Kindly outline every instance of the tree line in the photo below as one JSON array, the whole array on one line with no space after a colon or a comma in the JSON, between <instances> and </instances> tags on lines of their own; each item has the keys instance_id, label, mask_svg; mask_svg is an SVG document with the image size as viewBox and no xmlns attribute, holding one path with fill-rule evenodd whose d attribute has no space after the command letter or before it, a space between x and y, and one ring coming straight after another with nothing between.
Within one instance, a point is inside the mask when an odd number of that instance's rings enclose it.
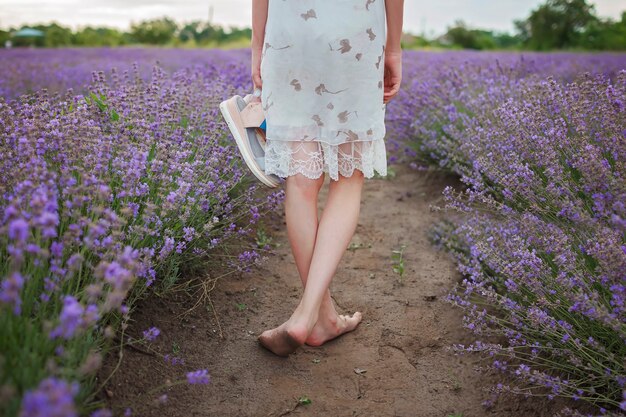
<instances>
[{"instance_id":1,"label":"tree line","mask_svg":"<svg viewBox=\"0 0 626 417\"><path fill-rule=\"evenodd\" d=\"M428 47L439 48L459 48L483 50L498 49L552 50L563 49L588 50L626 50L626 11L622 12L620 20L604 19L597 16L594 6L585 0L549 0L531 11L528 17L514 22L515 33L499 32L468 27L461 19L448 29L444 35L432 38L421 35L404 34L403 43L404 48ZM132 24L129 31L99 27L86 27L74 31L57 23L29 26L44 32L44 38L13 39L10 33L16 30L0 30L0 41L3 45L9 38L15 46L28 45L51 47L76 46L118 46L139 44L168 46L213 47L233 44L244 46L251 39L251 29L232 27L227 29L219 25L201 21L180 24L169 18L165 17Z\"/></svg>"},{"instance_id":2,"label":"tree line","mask_svg":"<svg viewBox=\"0 0 626 417\"><path fill-rule=\"evenodd\" d=\"M454 46L471 49L527 49L541 51L563 49L596 50L626 50L626 10L622 12L620 20L604 19L597 16L595 6L584 0L550 0L534 9L526 19L514 21L516 34L496 33L492 31L468 28L462 21L458 21L453 27L448 28L447 33L438 41ZM417 42L428 43L418 38Z\"/></svg>"},{"instance_id":3,"label":"tree line","mask_svg":"<svg viewBox=\"0 0 626 417\"><path fill-rule=\"evenodd\" d=\"M235 27L225 28L219 25L201 21L196 21L180 24L168 17L164 17L133 23L128 31L104 27L86 27L74 30L56 23L22 26L39 30L43 32L44 36L40 38L35 37L23 39L12 37L11 33L19 29L0 30L0 41L3 45L9 38L15 47L29 45L43 47L90 46L119 46L143 44L144 45L206 47L219 46L231 43L245 43L250 40L252 33L251 28L239 28Z\"/></svg>"}]
</instances>

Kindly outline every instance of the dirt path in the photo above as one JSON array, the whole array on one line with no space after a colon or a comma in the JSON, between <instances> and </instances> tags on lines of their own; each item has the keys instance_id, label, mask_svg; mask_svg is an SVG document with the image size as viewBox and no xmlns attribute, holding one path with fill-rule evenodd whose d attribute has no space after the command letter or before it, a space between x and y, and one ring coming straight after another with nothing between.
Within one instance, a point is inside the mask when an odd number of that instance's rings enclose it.
<instances>
[{"instance_id":1,"label":"dirt path","mask_svg":"<svg viewBox=\"0 0 626 417\"><path fill-rule=\"evenodd\" d=\"M437 215L429 210L429 204L439 204L442 187L455 183L453 179L416 172L400 167L395 178L390 180L370 180L366 182L360 220L352 245L363 248L346 251L331 288L342 312L362 311L365 319L356 331L319 348L305 347L287 359L276 357L259 346L255 337L263 330L278 325L288 318L299 299L301 288L282 221L271 234L279 245L264 266L248 274L221 280L211 294L219 324L210 310L200 308L183 320L175 316L188 309L192 300L180 293L166 299L152 297L144 302L135 314L129 334L137 334L151 326L158 326L162 332L156 344L161 352L168 353L177 345L186 365L162 366L162 360L126 348L121 368L108 385L111 406L116 410L133 407L133 415L148 416L417 416L421 417L476 416L550 416L540 402L506 401L487 411L480 404L488 396L481 389L491 381L474 370L477 357L458 357L445 349L453 343L469 343L474 339L461 325L461 312L441 299L460 277L451 258L431 246L427 238L427 231ZM212 378L211 384L203 386L181 385L149 395L144 393L166 381L184 378L185 371L207 368ZM405 271L402 285L392 268L391 251L406 245L404 252ZM156 404L155 398L166 391L169 399L163 404ZM296 406L300 397L310 398L311 404ZM111 370L112 362L110 357L103 371Z\"/></svg>"}]
</instances>

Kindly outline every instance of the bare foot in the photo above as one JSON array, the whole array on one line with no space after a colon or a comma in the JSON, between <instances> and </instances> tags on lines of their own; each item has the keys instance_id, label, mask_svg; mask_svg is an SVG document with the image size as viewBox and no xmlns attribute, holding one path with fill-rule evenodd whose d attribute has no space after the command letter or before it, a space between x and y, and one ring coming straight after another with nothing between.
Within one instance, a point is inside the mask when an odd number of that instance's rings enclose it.
<instances>
[{"instance_id":1,"label":"bare foot","mask_svg":"<svg viewBox=\"0 0 626 417\"><path fill-rule=\"evenodd\" d=\"M303 345L307 337L308 332L306 326L292 325L287 321L280 326L273 329L264 331L258 338L258 340L262 346L279 356L283 356L285 357L294 352L299 346Z\"/></svg>"},{"instance_id":2,"label":"bare foot","mask_svg":"<svg viewBox=\"0 0 626 417\"><path fill-rule=\"evenodd\" d=\"M332 318L324 318L320 317L314 327L311 333L306 340L305 343L310 346L319 346L330 340L355 329L362 319L362 314L359 312L355 312L351 317L346 315L337 315Z\"/></svg>"}]
</instances>

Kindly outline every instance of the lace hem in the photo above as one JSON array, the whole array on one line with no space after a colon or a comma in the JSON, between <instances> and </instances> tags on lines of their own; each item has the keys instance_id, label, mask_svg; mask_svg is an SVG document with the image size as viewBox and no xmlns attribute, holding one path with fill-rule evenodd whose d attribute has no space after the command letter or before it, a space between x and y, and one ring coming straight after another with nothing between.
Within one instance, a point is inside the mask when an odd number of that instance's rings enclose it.
<instances>
[{"instance_id":1,"label":"lace hem","mask_svg":"<svg viewBox=\"0 0 626 417\"><path fill-rule=\"evenodd\" d=\"M283 178L300 173L308 178L314 179L318 178L326 172L334 180L338 180L339 174L348 177L352 175L355 169L361 170L366 178L372 178L375 170L381 176L387 176L387 161L385 143L383 139L368 141L349 142L336 145L315 141L284 141L267 139L265 151L265 174L274 174Z\"/></svg>"}]
</instances>

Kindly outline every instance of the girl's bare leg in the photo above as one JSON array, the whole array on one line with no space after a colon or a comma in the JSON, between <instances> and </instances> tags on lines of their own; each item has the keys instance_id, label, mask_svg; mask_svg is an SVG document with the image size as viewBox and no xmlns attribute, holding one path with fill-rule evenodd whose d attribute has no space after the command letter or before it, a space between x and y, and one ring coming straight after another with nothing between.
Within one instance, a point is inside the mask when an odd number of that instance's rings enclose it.
<instances>
[{"instance_id":1,"label":"girl's bare leg","mask_svg":"<svg viewBox=\"0 0 626 417\"><path fill-rule=\"evenodd\" d=\"M286 209L288 232L301 278L306 285L302 300L289 320L276 328L265 332L258 338L264 346L279 355L287 355L306 342L313 345L318 345L341 334L354 329L362 319L359 311L352 316L338 316L333 306L328 288L338 264L354 233L359 215L363 173L356 169L351 177L340 176L339 181L331 181L327 203L316 229L316 233L312 233L317 219L317 194L322 184L296 176L288 178L287 186ZM312 256L308 261L308 254L312 249ZM308 265L308 273L304 275Z\"/></svg>"},{"instance_id":2,"label":"girl's bare leg","mask_svg":"<svg viewBox=\"0 0 626 417\"><path fill-rule=\"evenodd\" d=\"M306 283L314 248L318 225L318 218L317 209L319 191L323 185L324 175L317 179L311 179L299 174L287 178L286 183L285 214L289 241L299 274L304 288ZM330 313L336 313L328 290L323 300L321 310Z\"/></svg>"},{"instance_id":3,"label":"girl's bare leg","mask_svg":"<svg viewBox=\"0 0 626 417\"><path fill-rule=\"evenodd\" d=\"M288 236L296 264L303 286L306 287L307 277L310 266L316 239L318 225L317 206L319 191L323 185L324 177L313 180L300 174L286 178L286 191L285 208ZM338 314L331 299L330 290L327 290L320 308L318 321L306 341L308 345L317 346L347 331L354 329L359 321L359 314L350 317Z\"/></svg>"}]
</instances>

